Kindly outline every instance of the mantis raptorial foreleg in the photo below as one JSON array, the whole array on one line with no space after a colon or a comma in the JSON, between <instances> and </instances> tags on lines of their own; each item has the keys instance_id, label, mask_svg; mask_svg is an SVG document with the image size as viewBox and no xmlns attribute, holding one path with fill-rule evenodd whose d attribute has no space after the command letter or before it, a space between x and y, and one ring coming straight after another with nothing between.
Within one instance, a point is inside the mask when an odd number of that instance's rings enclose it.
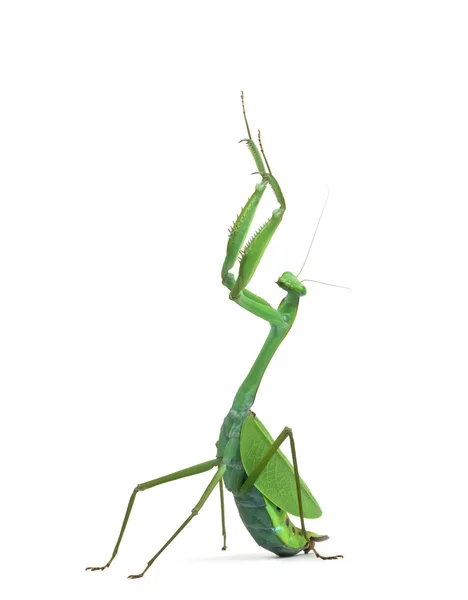
<instances>
[{"instance_id":1,"label":"mantis raptorial foreleg","mask_svg":"<svg viewBox=\"0 0 468 600\"><path fill-rule=\"evenodd\" d=\"M88 567L86 570L96 571L108 568L116 556L128 522L136 496L138 492L147 490L162 484L182 478L203 473L219 465L219 459L214 459L193 466L147 482L137 485L130 497L119 536L115 547L111 557L107 564L101 567Z\"/></svg>"},{"instance_id":2,"label":"mantis raptorial foreleg","mask_svg":"<svg viewBox=\"0 0 468 600\"><path fill-rule=\"evenodd\" d=\"M234 224L229 237L226 256L222 271L222 281L230 290L230 298L242 305L239 301L243 296L266 303L245 289L252 278L264 253L283 217L286 207L285 201L279 185L273 176L267 173L262 173L262 182L256 186L256 190ZM274 210L269 220L261 226L244 247L242 251L239 269L239 274L237 279L229 272L240 252L251 224L255 210L267 183L272 187L280 207ZM249 209L251 203L254 208Z\"/></svg>"},{"instance_id":3,"label":"mantis raptorial foreleg","mask_svg":"<svg viewBox=\"0 0 468 600\"><path fill-rule=\"evenodd\" d=\"M169 545L199 512L212 492L221 480L226 470L226 465L222 464L219 468L196 505L192 510L191 514L177 530L147 564L146 568L139 574L135 575L131 575L127 578L134 579L142 577L158 557Z\"/></svg>"},{"instance_id":4,"label":"mantis raptorial foreleg","mask_svg":"<svg viewBox=\"0 0 468 600\"><path fill-rule=\"evenodd\" d=\"M230 298L245 309L273 324L281 322L282 319L278 312L265 301L245 288L253 276L260 261L274 233L281 222L286 206L284 198L279 185L271 173L269 166L264 153L259 132L259 138L260 152L251 137L242 95L243 112L247 130L249 137L245 141L254 159L258 172L263 179L256 185L254 192L232 226L229 237L221 275L223 284L230 290ZM280 207L274 210L270 219L259 229L242 249L259 203L268 184L270 185L275 195ZM230 271L241 253L239 272L237 279ZM262 156L267 166L268 173L265 168Z\"/></svg>"},{"instance_id":5,"label":"mantis raptorial foreleg","mask_svg":"<svg viewBox=\"0 0 468 600\"><path fill-rule=\"evenodd\" d=\"M281 207L274 210L270 218L255 234L243 249L238 278L228 271L233 265L242 245L253 217L247 210L248 218L243 213L255 195L255 192L239 216L232 229L228 244L227 253L222 272L222 281L230 291L230 298L243 308L272 324L282 323L283 319L279 312L263 299L246 289L247 285L252 278L265 251L282 219L286 206L280 187L272 175L263 172L262 185L269 182ZM248 221L248 226L245 230L245 222ZM257 184L257 191L261 184Z\"/></svg>"},{"instance_id":6,"label":"mantis raptorial foreleg","mask_svg":"<svg viewBox=\"0 0 468 600\"><path fill-rule=\"evenodd\" d=\"M312 550L318 558L325 560L344 558L340 555L325 557L321 555L315 550L315 543L313 539L309 539L305 525L300 480L296 452L293 431L286 426L270 447L258 464L252 471L240 489L240 495L247 493L254 485L260 475L286 438L289 438L294 470L295 479L301 525L301 531L302 535L307 541L306 553Z\"/></svg>"}]
</instances>

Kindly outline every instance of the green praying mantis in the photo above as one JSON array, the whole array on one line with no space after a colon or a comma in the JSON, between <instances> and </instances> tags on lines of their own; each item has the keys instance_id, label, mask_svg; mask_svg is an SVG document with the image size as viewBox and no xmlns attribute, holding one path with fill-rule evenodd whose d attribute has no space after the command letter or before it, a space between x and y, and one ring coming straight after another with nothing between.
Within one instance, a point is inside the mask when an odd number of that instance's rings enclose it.
<instances>
[{"instance_id":1,"label":"green praying mantis","mask_svg":"<svg viewBox=\"0 0 468 600\"><path fill-rule=\"evenodd\" d=\"M276 283L286 294L277 308L247 289L264 253L281 221L286 209L285 199L278 183L272 173L264 152L259 130L257 145L251 137L242 93L242 107L248 137L244 140L254 160L260 180L230 230L225 258L221 274L222 283L229 289L229 298L244 309L269 323L270 331L253 365L236 394L232 405L222 424L215 458L156 479L137 485L131 494L118 538L110 559L103 567L87 567L90 571L104 570L110 566L118 552L137 494L168 482L216 469L214 476L188 517L170 538L149 561L141 573L128 576L131 580L142 577L160 555L200 511L217 486L220 492L223 545L222 550L226 550L226 536L223 481L227 490L232 492L242 521L255 541L262 547L280 556L292 556L302 551L306 553L312 551L317 557L325 560L342 558L341 555L324 557L317 552L315 545L329 537L306 530L305 519L319 518L322 512L316 500L305 483L300 477L293 433L288 426L274 439L251 409L264 374L271 360L295 321L300 299L308 293L302 282L298 279L314 241L316 229L303 266L297 276L288 271L282 274ZM268 185L270 186L279 205L268 219L245 244L257 208ZM279 448L287 438L290 445L292 464ZM289 515L299 516L300 526L293 525ZM237 279L231 271L239 258L239 269Z\"/></svg>"}]
</instances>

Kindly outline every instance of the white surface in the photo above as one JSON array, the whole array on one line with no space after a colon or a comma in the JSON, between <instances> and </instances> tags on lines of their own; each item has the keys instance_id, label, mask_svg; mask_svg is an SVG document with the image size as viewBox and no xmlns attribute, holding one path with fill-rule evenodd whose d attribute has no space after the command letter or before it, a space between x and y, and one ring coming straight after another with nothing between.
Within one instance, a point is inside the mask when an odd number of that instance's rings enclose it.
<instances>
[{"instance_id":1,"label":"white surface","mask_svg":"<svg viewBox=\"0 0 468 600\"><path fill-rule=\"evenodd\" d=\"M467 161L466 22L462 2L211 2L92 2L4 2L1 11L1 298L2 405L1 586L4 598L145 598L183 596L214 598L260 597L372 598L466 598L466 361ZM238 519L231 497L227 497L228 552L222 554L218 497L212 496L201 514L139 581L128 581L125 575L138 572L189 513L209 480L208 474L140 494L117 560L106 573L85 573L84 567L108 561L130 493L138 483L212 457L221 422L268 329L266 325L230 303L219 278L230 223L254 187L254 163L238 141L245 133L239 98L244 88L252 131L261 127L268 159L286 195L288 211L250 287L276 304L282 293L273 283L283 270L298 271L329 185L331 196L304 276L353 287L351 293L311 284L296 323L265 377L254 408L274 436L286 424L294 429L302 474L324 509L322 520L309 526L332 537L320 547L324 554L343 553L345 560L325 563L306 556L280 560L257 547ZM276 206L269 192L257 223Z\"/></svg>"}]
</instances>

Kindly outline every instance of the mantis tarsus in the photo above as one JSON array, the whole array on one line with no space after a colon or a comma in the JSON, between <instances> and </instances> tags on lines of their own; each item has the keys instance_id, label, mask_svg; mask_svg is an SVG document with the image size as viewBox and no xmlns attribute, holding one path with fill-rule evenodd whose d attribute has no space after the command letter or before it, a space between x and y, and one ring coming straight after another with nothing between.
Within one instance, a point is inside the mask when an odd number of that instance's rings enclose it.
<instances>
[{"instance_id":1,"label":"mantis tarsus","mask_svg":"<svg viewBox=\"0 0 468 600\"><path fill-rule=\"evenodd\" d=\"M318 518L322 513L319 505L299 475L293 432L286 426L275 441L251 409L264 374L273 356L295 322L300 298L308 292L303 284L292 272L284 272L276 283L287 293L276 309L246 288L253 276L267 247L283 217L286 207L282 191L271 171L263 149L259 132L259 149L251 136L242 96L242 106L248 137L244 140L253 157L261 179L230 230L226 254L221 274L222 282L229 290L229 298L238 305L269 323L270 331L258 356L236 395L230 410L223 422L218 440L216 458L138 485L131 495L117 541L110 560L103 567L88 567L88 570L103 570L109 567L117 554L137 493L170 481L198 474L216 468L216 472L202 496L188 517L171 537L151 559L140 574L128 576L133 579L142 577L156 559L197 514L216 487L220 490L223 544L222 550L226 550L223 480L227 490L232 492L242 520L251 535L260 546L280 556L292 556L301 551L308 553L312 550L318 558L335 559L342 555L326 557L320 555L315 548L315 543L329 538L306 530L304 518ZM245 241L257 208L267 186L271 187L279 206L245 245ZM285 439L289 440L293 461L292 465L279 448ZM291 521L288 513L300 517L300 526L295 526ZM231 271L238 257L240 262L237 279Z\"/></svg>"}]
</instances>

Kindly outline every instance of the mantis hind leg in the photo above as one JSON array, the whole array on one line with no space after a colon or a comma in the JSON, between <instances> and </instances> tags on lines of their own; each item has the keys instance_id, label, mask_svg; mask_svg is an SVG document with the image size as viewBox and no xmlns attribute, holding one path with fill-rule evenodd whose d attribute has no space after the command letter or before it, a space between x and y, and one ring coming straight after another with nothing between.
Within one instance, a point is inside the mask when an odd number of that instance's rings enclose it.
<instances>
[{"instance_id":1,"label":"mantis hind leg","mask_svg":"<svg viewBox=\"0 0 468 600\"><path fill-rule=\"evenodd\" d=\"M130 579L134 579L141 578L146 572L158 557L170 544L188 524L199 512L212 492L218 484L221 481L226 469L226 465L221 465L205 490L199 501L192 510L190 515L176 531L171 537L153 557L147 564L146 568L139 574L127 576Z\"/></svg>"},{"instance_id":2,"label":"mantis hind leg","mask_svg":"<svg viewBox=\"0 0 468 600\"><path fill-rule=\"evenodd\" d=\"M326 536L318 536L314 539L306 530L304 516L301 488L296 451L293 433L291 428L285 427L273 443L255 468L250 474L242 486L240 492L240 496L250 490L268 463L284 441L289 438L292 457L297 495L301 527L300 532L306 543L303 549L305 553L309 553L312 549L317 558L324 560L343 558L342 554L328 557L321 556L316 550L315 545L316 541L322 541L329 538Z\"/></svg>"},{"instance_id":3,"label":"mantis hind leg","mask_svg":"<svg viewBox=\"0 0 468 600\"><path fill-rule=\"evenodd\" d=\"M131 513L136 496L138 492L147 490L162 484L182 478L205 472L219 465L219 459L215 459L202 463L193 466L170 474L141 484L137 485L130 497L118 539L110 559L103 567L87 567L86 570L94 571L103 570L109 567L117 554Z\"/></svg>"}]
</instances>

